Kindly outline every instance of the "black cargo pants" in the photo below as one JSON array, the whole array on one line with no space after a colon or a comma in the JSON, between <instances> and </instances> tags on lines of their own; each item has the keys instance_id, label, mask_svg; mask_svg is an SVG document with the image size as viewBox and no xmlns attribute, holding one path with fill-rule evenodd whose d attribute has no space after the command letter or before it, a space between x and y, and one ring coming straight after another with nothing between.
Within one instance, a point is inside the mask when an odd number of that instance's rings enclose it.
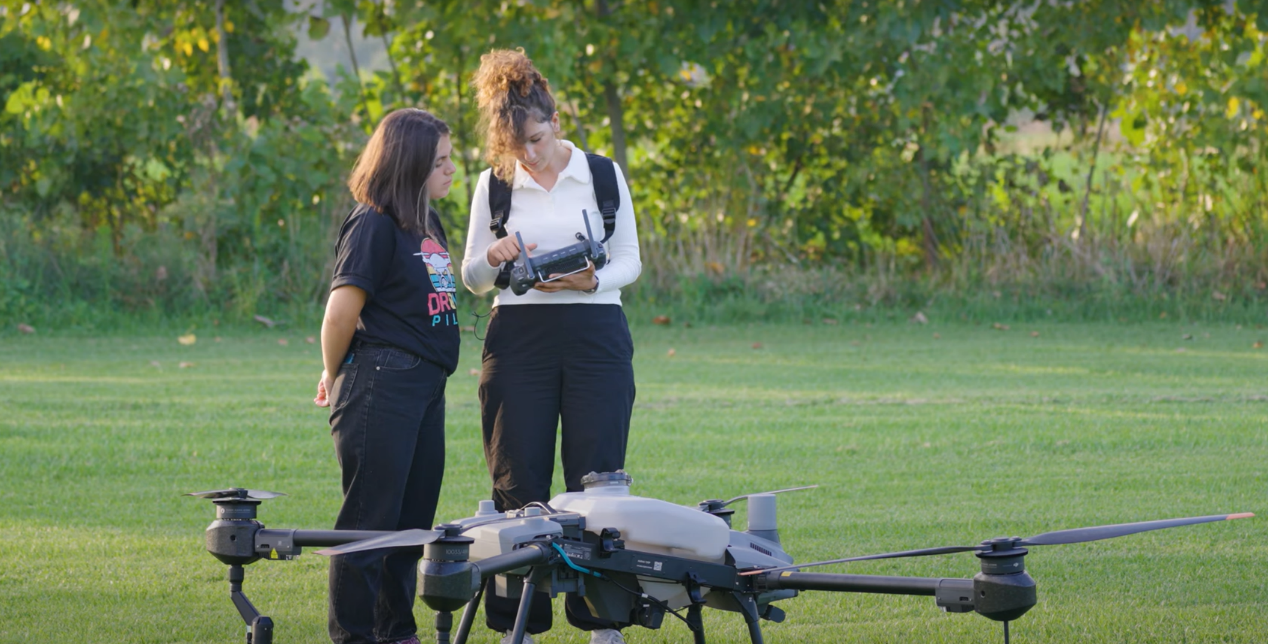
<instances>
[{"instance_id":1,"label":"black cargo pants","mask_svg":"<svg viewBox=\"0 0 1268 644\"><path fill-rule=\"evenodd\" d=\"M582 491L581 478L591 471L603 472L623 469L635 388L632 364L633 346L626 319L620 305L563 304L559 305L506 305L496 307L489 319L479 390L485 454L493 485L492 497L500 511L519 508L536 501L549 501L558 433L567 492ZM497 631L511 631L518 608L518 600L498 597L491 591L486 593L487 627ZM620 628L624 625L592 617L582 598L570 595L565 606L569 623L583 630ZM539 592L532 603L527 632L535 634L551 629L552 618L549 596Z\"/></svg>"}]
</instances>

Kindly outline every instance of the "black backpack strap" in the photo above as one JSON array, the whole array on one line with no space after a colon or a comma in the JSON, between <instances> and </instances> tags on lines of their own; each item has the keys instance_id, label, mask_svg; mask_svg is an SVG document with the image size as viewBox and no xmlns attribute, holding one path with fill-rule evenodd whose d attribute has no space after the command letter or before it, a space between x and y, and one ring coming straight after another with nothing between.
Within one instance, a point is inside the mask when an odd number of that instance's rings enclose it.
<instances>
[{"instance_id":1,"label":"black backpack strap","mask_svg":"<svg viewBox=\"0 0 1268 644\"><path fill-rule=\"evenodd\" d=\"M596 201L603 216L605 234L600 243L607 242L614 232L616 220L616 213L620 206L620 197L616 175L616 164L609 158L595 154L587 153L587 160L591 171Z\"/></svg>"},{"instance_id":2,"label":"black backpack strap","mask_svg":"<svg viewBox=\"0 0 1268 644\"><path fill-rule=\"evenodd\" d=\"M511 186L499 178L490 170L488 190L489 204L491 216L489 227L499 240L507 236L506 223L509 218L512 192ZM509 263L503 266L495 279L495 288L504 289L509 286L510 272L510 267Z\"/></svg>"},{"instance_id":3,"label":"black backpack strap","mask_svg":"<svg viewBox=\"0 0 1268 644\"><path fill-rule=\"evenodd\" d=\"M509 218L511 201L511 186L506 182L498 178L491 170L488 188L489 205L491 216L489 227L498 239L506 237L507 233L505 225Z\"/></svg>"}]
</instances>

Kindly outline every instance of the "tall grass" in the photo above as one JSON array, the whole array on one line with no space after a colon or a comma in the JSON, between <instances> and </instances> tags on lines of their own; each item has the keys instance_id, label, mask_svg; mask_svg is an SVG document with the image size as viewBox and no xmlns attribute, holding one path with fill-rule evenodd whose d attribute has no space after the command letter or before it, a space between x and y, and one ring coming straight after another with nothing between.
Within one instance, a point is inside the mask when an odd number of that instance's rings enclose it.
<instances>
[{"instance_id":1,"label":"tall grass","mask_svg":"<svg viewBox=\"0 0 1268 644\"><path fill-rule=\"evenodd\" d=\"M910 258L876 253L863 265L798 266L793 264L729 265L703 260L700 254L679 239L671 244L643 243L644 273L627 298L640 309L673 311L683 316L710 321L818 321L822 318L868 320L933 313L973 321L1029 319L1105 320L1173 318L1268 323L1263 305L1268 301L1263 271L1268 255L1262 247L1234 243L1216 254L1185 228L1160 226L1129 243L1107 240L1081 243L1054 234L1039 244L1020 243L1002 234L972 236L960 254L947 258L933 271L914 265ZM704 269L677 269L701 263Z\"/></svg>"},{"instance_id":2,"label":"tall grass","mask_svg":"<svg viewBox=\"0 0 1268 644\"><path fill-rule=\"evenodd\" d=\"M1224 319L1255 323L1268 322L1263 306L1268 300L1268 178L1261 172L1226 172L1199 160L1183 163L1183 173L1156 169L1151 160L1120 152L1099 155L1093 168L1074 150L1029 157L1010 155L962 159L947 182L964 199L957 211L939 220L938 256L932 264L921 257L918 244L881 238L879 243L863 244L852 261L818 262L781 250L769 231L703 218L667 233L643 236L644 273L632 294L637 302L700 318L742 320L816 320L822 316L875 318L935 312L970 320L1031 318L1094 319ZM754 264L754 247L767 246L766 261Z\"/></svg>"},{"instance_id":3,"label":"tall grass","mask_svg":"<svg viewBox=\"0 0 1268 644\"><path fill-rule=\"evenodd\" d=\"M1263 307L1268 298L1268 180L1262 173L1241 173L1221 182L1197 173L1183 184L1205 185L1205 191L1162 185L1134 191L1149 169L1124 167L1124 156L1105 156L1093 174L1098 179L1090 196L1064 186L1089 170L1070 154L1052 156L1045 166L1008 157L988 160L1009 170L992 176L980 167L960 168L960 193L979 196L941 224L940 255L932 265L923 259L916 244L886 242L860 245L855 257L812 260L781 245L774 230L703 219L668 231L640 225L644 272L624 298L639 319L669 312L682 319L705 321L806 321L908 317L917 312L966 320L1037 319L1220 319L1250 323L1268 322ZM28 213L0 209L0 333L12 333L17 323L101 329L137 324L187 324L196 319L243 323L258 315L294 322L318 320L329 280L334 240L347 206L332 199L265 225L195 190L170 205L169 224L150 231L127 226L118 245L105 233L86 232L69 210L36 220ZM460 265L466 206L453 196L440 204L446 215L455 265ZM485 310L487 301L461 292L464 308ZM335 176L327 194L342 194Z\"/></svg>"}]
</instances>

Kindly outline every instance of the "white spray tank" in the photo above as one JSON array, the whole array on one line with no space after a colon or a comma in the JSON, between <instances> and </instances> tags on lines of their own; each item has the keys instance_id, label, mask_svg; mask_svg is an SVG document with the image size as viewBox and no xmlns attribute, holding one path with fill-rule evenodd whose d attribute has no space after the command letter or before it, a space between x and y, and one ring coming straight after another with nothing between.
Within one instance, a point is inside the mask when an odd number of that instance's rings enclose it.
<instances>
[{"instance_id":1,"label":"white spray tank","mask_svg":"<svg viewBox=\"0 0 1268 644\"><path fill-rule=\"evenodd\" d=\"M620 470L612 473L590 473L581 479L586 491L560 494L548 503L556 511L577 513L585 517L585 530L598 535L607 527L618 530L627 550L652 553L719 563L723 562L732 531L724 520L698 509L677 505L666 501L630 495L629 488L632 479L626 472ZM642 591L663 602L673 610L690 605L691 598L684 585L639 575L639 583Z\"/></svg>"},{"instance_id":2,"label":"white spray tank","mask_svg":"<svg viewBox=\"0 0 1268 644\"><path fill-rule=\"evenodd\" d=\"M586 491L561 494L550 500L549 505L557 511L578 513L585 517L586 531L599 535L604 528L612 528L619 531L627 549L719 563L723 562L731 528L721 519L696 508L678 505L662 500L630 495L631 478L624 470L610 473L590 473L581 479Z\"/></svg>"}]
</instances>

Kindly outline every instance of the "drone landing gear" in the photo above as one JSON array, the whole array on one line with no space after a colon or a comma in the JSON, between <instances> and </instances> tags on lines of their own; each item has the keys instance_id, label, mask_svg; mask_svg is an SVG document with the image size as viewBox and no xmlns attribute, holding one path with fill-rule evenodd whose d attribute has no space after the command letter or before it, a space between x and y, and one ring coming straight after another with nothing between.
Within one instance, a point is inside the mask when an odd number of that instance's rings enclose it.
<instances>
[{"instance_id":1,"label":"drone landing gear","mask_svg":"<svg viewBox=\"0 0 1268 644\"><path fill-rule=\"evenodd\" d=\"M465 644L484 593L489 582L485 580L480 587L473 599L469 602L465 608L459 623L458 629L454 636L453 642L456 644ZM438 637L438 644L444 644L440 642Z\"/></svg>"},{"instance_id":2,"label":"drone landing gear","mask_svg":"<svg viewBox=\"0 0 1268 644\"><path fill-rule=\"evenodd\" d=\"M694 603L688 608L686 620L689 627L693 634L694 640L694 644L705 644L705 638L702 614L702 604L698 603Z\"/></svg>"},{"instance_id":3,"label":"drone landing gear","mask_svg":"<svg viewBox=\"0 0 1268 644\"><path fill-rule=\"evenodd\" d=\"M230 596L234 605L249 628L246 638L246 644L272 644L273 624L271 618L261 615L242 591L242 583L244 579L244 568L240 565L229 565Z\"/></svg>"},{"instance_id":4,"label":"drone landing gear","mask_svg":"<svg viewBox=\"0 0 1268 644\"><path fill-rule=\"evenodd\" d=\"M452 612L446 611L436 611L434 623L436 632L436 640L437 644L450 644L450 640L449 635L453 625L453 619Z\"/></svg>"},{"instance_id":5,"label":"drone landing gear","mask_svg":"<svg viewBox=\"0 0 1268 644\"><path fill-rule=\"evenodd\" d=\"M543 570L535 567L523 581L522 594L517 614L509 641L517 643L522 642L524 637L532 603L533 595L539 582L550 574L549 570Z\"/></svg>"},{"instance_id":6,"label":"drone landing gear","mask_svg":"<svg viewBox=\"0 0 1268 644\"><path fill-rule=\"evenodd\" d=\"M1010 644L1009 621L1003 621L1004 636L1004 640L1005 644Z\"/></svg>"},{"instance_id":7,"label":"drone landing gear","mask_svg":"<svg viewBox=\"0 0 1268 644\"><path fill-rule=\"evenodd\" d=\"M761 631L759 620L759 615L757 605L753 597L749 595L737 592L732 592L733 596L748 627L750 638L752 644L763 644L763 637Z\"/></svg>"}]
</instances>

